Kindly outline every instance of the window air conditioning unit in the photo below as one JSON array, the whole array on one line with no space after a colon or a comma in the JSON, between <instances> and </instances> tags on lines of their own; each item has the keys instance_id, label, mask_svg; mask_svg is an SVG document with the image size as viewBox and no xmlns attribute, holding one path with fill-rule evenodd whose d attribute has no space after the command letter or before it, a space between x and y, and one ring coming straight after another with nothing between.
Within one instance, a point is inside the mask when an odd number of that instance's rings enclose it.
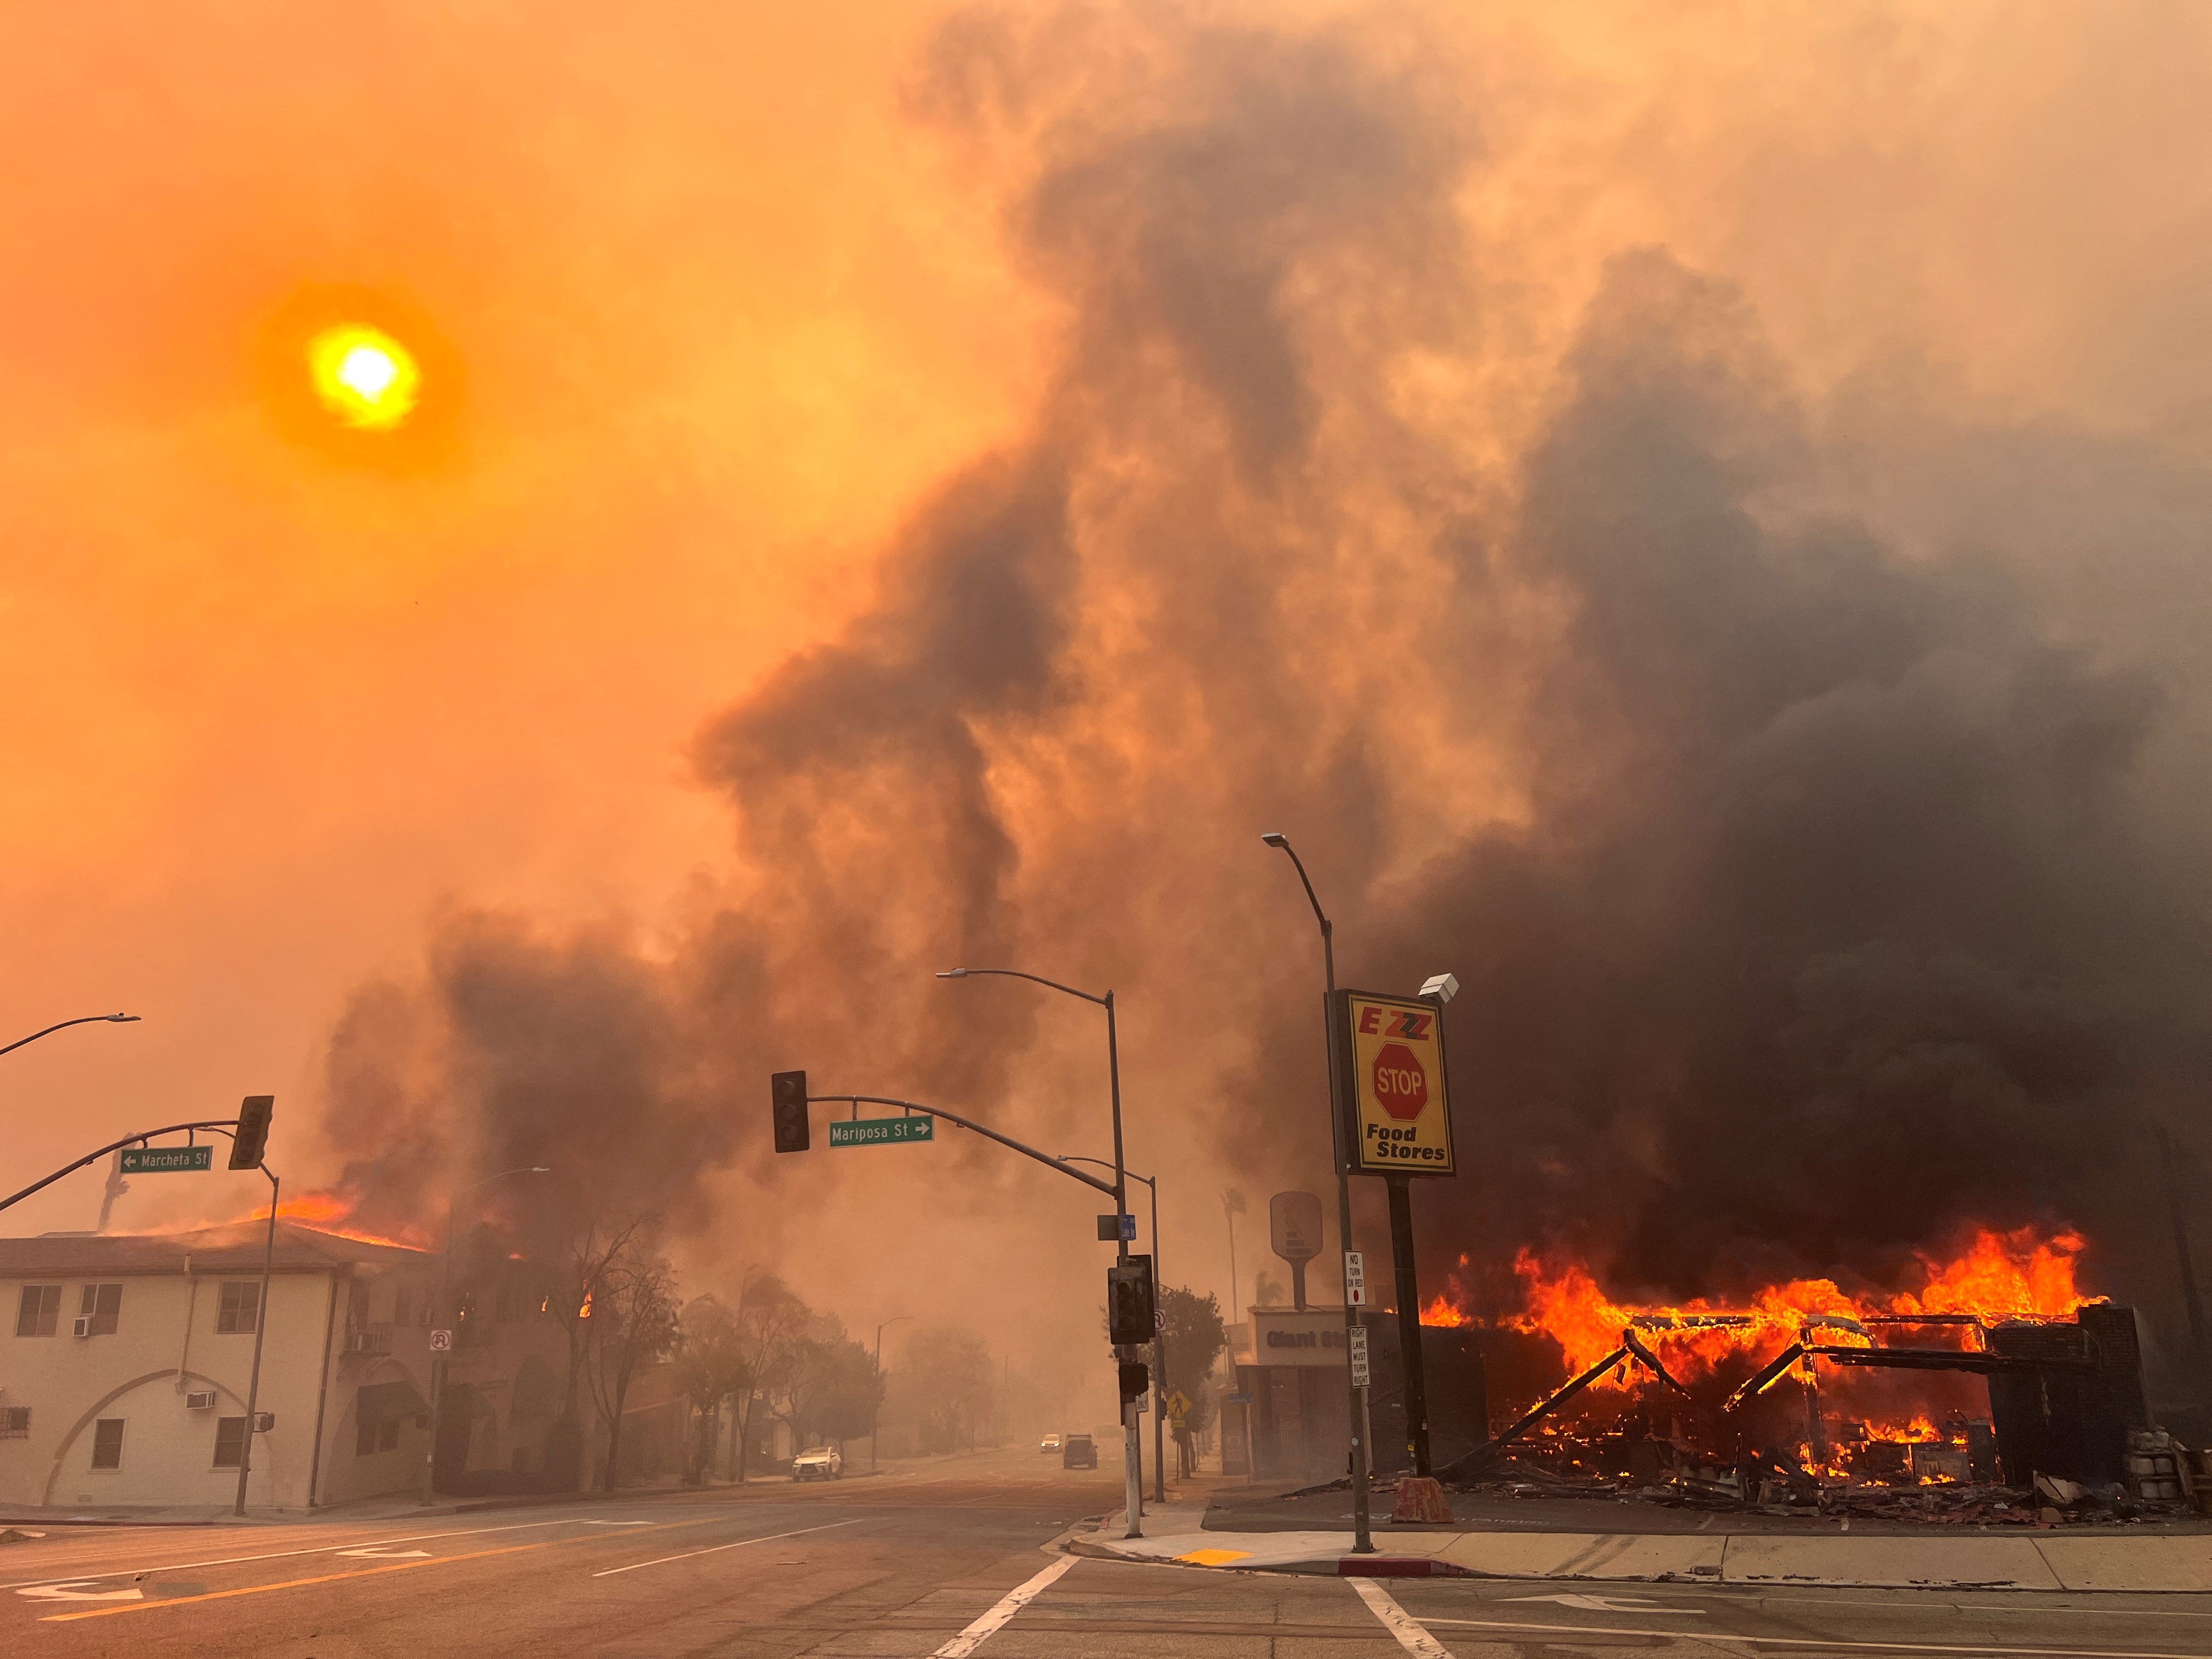
<instances>
[{"instance_id":1,"label":"window air conditioning unit","mask_svg":"<svg viewBox=\"0 0 2212 1659\"><path fill-rule=\"evenodd\" d=\"M72 1328L73 1334L79 1338L88 1338L92 1334L93 1316L79 1316L73 1318Z\"/></svg>"},{"instance_id":2,"label":"window air conditioning unit","mask_svg":"<svg viewBox=\"0 0 2212 1659\"><path fill-rule=\"evenodd\" d=\"M186 1409L197 1411L214 1409L217 1397L215 1390L189 1392L185 1396Z\"/></svg>"}]
</instances>

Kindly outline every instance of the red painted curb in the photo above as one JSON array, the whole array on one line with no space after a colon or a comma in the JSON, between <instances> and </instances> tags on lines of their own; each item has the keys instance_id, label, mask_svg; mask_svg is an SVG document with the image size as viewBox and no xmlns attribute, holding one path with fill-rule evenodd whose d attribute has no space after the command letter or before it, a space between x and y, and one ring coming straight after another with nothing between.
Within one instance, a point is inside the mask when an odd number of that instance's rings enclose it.
<instances>
[{"instance_id":1,"label":"red painted curb","mask_svg":"<svg viewBox=\"0 0 2212 1659\"><path fill-rule=\"evenodd\" d=\"M1474 1576L1466 1569L1430 1558L1395 1558L1352 1555L1338 1558L1339 1577L1421 1577L1450 1576Z\"/></svg>"}]
</instances>

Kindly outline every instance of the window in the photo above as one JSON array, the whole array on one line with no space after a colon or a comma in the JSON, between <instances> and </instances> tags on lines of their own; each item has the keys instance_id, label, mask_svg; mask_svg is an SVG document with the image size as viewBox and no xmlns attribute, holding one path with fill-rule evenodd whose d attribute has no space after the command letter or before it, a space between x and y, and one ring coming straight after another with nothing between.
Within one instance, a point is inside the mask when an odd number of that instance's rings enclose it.
<instances>
[{"instance_id":1,"label":"window","mask_svg":"<svg viewBox=\"0 0 2212 1659\"><path fill-rule=\"evenodd\" d=\"M411 1314L410 1290L404 1284L396 1287L394 1305L393 1323L397 1326L404 1328L410 1322Z\"/></svg>"},{"instance_id":2,"label":"window","mask_svg":"<svg viewBox=\"0 0 2212 1659\"><path fill-rule=\"evenodd\" d=\"M348 1308L348 1323L356 1328L369 1322L370 1305L370 1288L366 1283L356 1281L349 1288Z\"/></svg>"},{"instance_id":3,"label":"window","mask_svg":"<svg viewBox=\"0 0 2212 1659\"><path fill-rule=\"evenodd\" d=\"M114 1334L118 1331L122 1284L86 1284L82 1289L80 1315L91 1320L88 1334L92 1335Z\"/></svg>"},{"instance_id":4,"label":"window","mask_svg":"<svg viewBox=\"0 0 2212 1659\"><path fill-rule=\"evenodd\" d=\"M260 1286L257 1281L231 1281L222 1284L216 1328L217 1334L252 1334L257 1329Z\"/></svg>"},{"instance_id":5,"label":"window","mask_svg":"<svg viewBox=\"0 0 2212 1659\"><path fill-rule=\"evenodd\" d=\"M22 1288L15 1332L17 1336L51 1336L55 1334L58 1328L62 1288L60 1285L24 1285Z\"/></svg>"},{"instance_id":6,"label":"window","mask_svg":"<svg viewBox=\"0 0 2212 1659\"><path fill-rule=\"evenodd\" d=\"M0 1438L17 1438L28 1437L31 1412L28 1407L0 1407Z\"/></svg>"},{"instance_id":7,"label":"window","mask_svg":"<svg viewBox=\"0 0 2212 1659\"><path fill-rule=\"evenodd\" d=\"M125 1419L104 1419L96 1420L91 1465L94 1470L111 1470L119 1468Z\"/></svg>"},{"instance_id":8,"label":"window","mask_svg":"<svg viewBox=\"0 0 2212 1659\"><path fill-rule=\"evenodd\" d=\"M223 1417L217 1420L213 1466L217 1468L238 1468L241 1464L246 1437L246 1418L240 1417Z\"/></svg>"},{"instance_id":9,"label":"window","mask_svg":"<svg viewBox=\"0 0 2212 1659\"><path fill-rule=\"evenodd\" d=\"M398 1419L392 1418L382 1421L362 1420L357 1426L356 1455L367 1455L398 1449L400 1424Z\"/></svg>"}]
</instances>

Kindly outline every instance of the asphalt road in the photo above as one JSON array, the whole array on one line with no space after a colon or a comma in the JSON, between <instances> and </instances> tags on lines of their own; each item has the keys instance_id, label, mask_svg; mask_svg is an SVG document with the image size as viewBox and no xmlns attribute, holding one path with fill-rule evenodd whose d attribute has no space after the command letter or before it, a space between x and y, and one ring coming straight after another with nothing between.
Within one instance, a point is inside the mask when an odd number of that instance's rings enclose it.
<instances>
[{"instance_id":1,"label":"asphalt road","mask_svg":"<svg viewBox=\"0 0 2212 1659\"><path fill-rule=\"evenodd\" d=\"M1045 1553L1040 1547L1079 1518L1109 1509L1119 1494L1111 1472L1066 1474L1029 1452L947 1462L881 1479L446 1516L413 1525L325 1520L297 1526L76 1531L0 1548L0 1653L14 1656L284 1656L286 1659L437 1659L441 1656L943 1656L943 1659L1062 1659L1135 1654L1164 1659L1385 1659L1654 1649L1686 1655L1884 1654L2126 1656L2212 1655L2212 1598L1637 1586L1631 1592L1553 1582L1353 1581L1133 1565Z\"/></svg>"}]
</instances>

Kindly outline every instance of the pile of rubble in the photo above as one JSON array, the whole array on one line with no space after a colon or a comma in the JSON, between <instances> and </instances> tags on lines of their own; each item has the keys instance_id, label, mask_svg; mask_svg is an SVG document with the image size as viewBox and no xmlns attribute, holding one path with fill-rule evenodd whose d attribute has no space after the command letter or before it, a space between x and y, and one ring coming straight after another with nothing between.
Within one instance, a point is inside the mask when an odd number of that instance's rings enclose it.
<instances>
[{"instance_id":1,"label":"pile of rubble","mask_svg":"<svg viewBox=\"0 0 2212 1659\"><path fill-rule=\"evenodd\" d=\"M1752 1453L1731 1467L1680 1448L1651 1471L1606 1479L1547 1467L1544 1455L1523 1455L1518 1449L1502 1446L1472 1467L1462 1464L1449 1484L1455 1492L1518 1498L1575 1498L1729 1512L1836 1519L1856 1517L1948 1526L2118 1524L2212 1515L2212 1472L2203 1454L2183 1448L2159 1431L2139 1431L2131 1449L2130 1482L2093 1485L2038 1475L2029 1492L1991 1481L1866 1482L1822 1478L1772 1454ZM1561 1449L1556 1443L1544 1449L1557 1462Z\"/></svg>"}]
</instances>

